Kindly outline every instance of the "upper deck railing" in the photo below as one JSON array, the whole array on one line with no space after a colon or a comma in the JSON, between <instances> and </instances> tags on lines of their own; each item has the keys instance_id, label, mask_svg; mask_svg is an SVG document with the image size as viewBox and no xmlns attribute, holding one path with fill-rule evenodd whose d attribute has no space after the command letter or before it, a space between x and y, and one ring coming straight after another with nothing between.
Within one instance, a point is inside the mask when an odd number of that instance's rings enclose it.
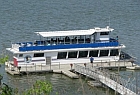
<instances>
[{"instance_id":1,"label":"upper deck railing","mask_svg":"<svg viewBox=\"0 0 140 95\"><path fill-rule=\"evenodd\" d=\"M89 48L104 47L115 46L119 46L119 42L114 39L111 39L107 41L108 40L104 41L97 41L91 42L93 41L84 40L80 39L82 40L74 41L75 40L69 41L61 41L63 42L59 41L54 42L56 41L35 41L34 43L32 42L24 42L20 43L12 44L12 48L18 48L20 52L21 51L27 51L42 50L48 50L59 49L63 49L78 48Z\"/></svg>"}]
</instances>

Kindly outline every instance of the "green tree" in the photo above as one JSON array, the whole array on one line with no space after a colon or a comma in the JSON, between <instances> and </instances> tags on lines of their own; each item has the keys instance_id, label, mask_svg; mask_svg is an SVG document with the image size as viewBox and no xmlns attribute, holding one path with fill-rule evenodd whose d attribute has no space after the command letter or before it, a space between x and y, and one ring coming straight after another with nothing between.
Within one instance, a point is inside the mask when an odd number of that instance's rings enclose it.
<instances>
[{"instance_id":1,"label":"green tree","mask_svg":"<svg viewBox=\"0 0 140 95\"><path fill-rule=\"evenodd\" d=\"M52 90L52 84L50 82L46 81L43 81L40 80L36 81L36 82L32 87L32 88L27 90L27 91L24 92L24 95L49 95Z\"/></svg>"},{"instance_id":2,"label":"green tree","mask_svg":"<svg viewBox=\"0 0 140 95\"><path fill-rule=\"evenodd\" d=\"M0 90L0 95L16 95L16 90L15 90L7 85L8 84L3 83L3 84Z\"/></svg>"},{"instance_id":3,"label":"green tree","mask_svg":"<svg viewBox=\"0 0 140 95\"><path fill-rule=\"evenodd\" d=\"M14 89L14 88L8 86L7 84L3 83L2 87L0 89L0 95L48 95L51 93L52 89L52 84L50 83L51 82L38 80L34 83L36 84L33 84L32 88L25 91L21 94L22 93L19 94L18 89Z\"/></svg>"},{"instance_id":4,"label":"green tree","mask_svg":"<svg viewBox=\"0 0 140 95\"><path fill-rule=\"evenodd\" d=\"M0 64L3 64L8 61L9 57L8 55L2 55L0 58Z\"/></svg>"}]
</instances>

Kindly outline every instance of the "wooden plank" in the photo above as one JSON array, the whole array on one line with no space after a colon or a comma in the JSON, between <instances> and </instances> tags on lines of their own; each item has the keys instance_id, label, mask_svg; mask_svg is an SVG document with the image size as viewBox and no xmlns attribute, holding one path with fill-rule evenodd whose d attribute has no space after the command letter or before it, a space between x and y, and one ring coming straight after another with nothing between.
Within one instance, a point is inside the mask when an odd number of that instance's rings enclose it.
<instances>
[{"instance_id":1,"label":"wooden plank","mask_svg":"<svg viewBox=\"0 0 140 95\"><path fill-rule=\"evenodd\" d=\"M68 70L64 70L61 72L71 78L79 78L79 76L77 74L73 73Z\"/></svg>"},{"instance_id":2,"label":"wooden plank","mask_svg":"<svg viewBox=\"0 0 140 95\"><path fill-rule=\"evenodd\" d=\"M12 75L19 75L21 74L17 71L9 70L10 69L5 69L7 73L8 73Z\"/></svg>"}]
</instances>

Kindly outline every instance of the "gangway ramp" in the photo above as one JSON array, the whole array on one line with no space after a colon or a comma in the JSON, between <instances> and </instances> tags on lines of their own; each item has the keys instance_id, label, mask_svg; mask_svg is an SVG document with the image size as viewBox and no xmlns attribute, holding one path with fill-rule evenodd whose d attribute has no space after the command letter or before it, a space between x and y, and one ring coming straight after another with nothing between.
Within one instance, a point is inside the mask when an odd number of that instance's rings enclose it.
<instances>
[{"instance_id":1,"label":"gangway ramp","mask_svg":"<svg viewBox=\"0 0 140 95\"><path fill-rule=\"evenodd\" d=\"M116 73L110 72L107 70L102 68L94 67L87 67L89 66L85 67L77 64L74 64L75 73L76 72L80 74L82 74L98 81L112 89L117 92L123 95L140 95L140 88L124 79L120 76L115 74Z\"/></svg>"}]
</instances>

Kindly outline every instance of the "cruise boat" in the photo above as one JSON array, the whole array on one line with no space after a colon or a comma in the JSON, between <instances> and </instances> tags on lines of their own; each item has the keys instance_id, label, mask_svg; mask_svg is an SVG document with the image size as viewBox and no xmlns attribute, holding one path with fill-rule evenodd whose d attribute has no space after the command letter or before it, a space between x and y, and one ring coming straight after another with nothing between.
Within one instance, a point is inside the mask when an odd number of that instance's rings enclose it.
<instances>
[{"instance_id":1,"label":"cruise boat","mask_svg":"<svg viewBox=\"0 0 140 95\"><path fill-rule=\"evenodd\" d=\"M61 31L41 32L35 32L39 37L40 40L36 40L32 42L29 41L25 42L12 43L12 44L11 48L6 48L6 50L12 54L12 58L11 61L13 61L14 66L18 67L19 66L37 65L42 64L46 65L49 64L53 65L54 64L61 64L80 63L86 63L90 62L90 57L93 57L95 62L112 61L117 61L120 59L121 51L122 48L125 48L125 45L119 43L118 38L119 37L112 38L111 36L110 38L110 33L115 29L113 29L108 26L104 28L95 27L94 29L82 30L77 30Z\"/></svg>"}]
</instances>

